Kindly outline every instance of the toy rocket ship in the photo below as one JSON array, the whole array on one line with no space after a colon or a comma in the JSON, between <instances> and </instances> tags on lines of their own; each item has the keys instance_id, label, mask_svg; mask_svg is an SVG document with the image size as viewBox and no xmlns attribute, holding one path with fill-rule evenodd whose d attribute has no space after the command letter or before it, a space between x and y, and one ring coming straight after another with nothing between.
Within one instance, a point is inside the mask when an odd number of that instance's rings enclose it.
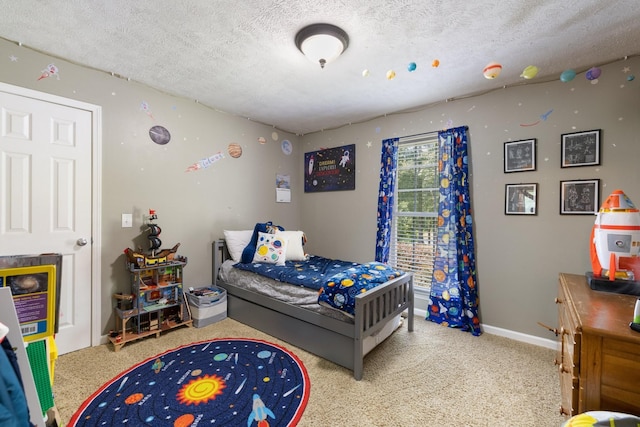
<instances>
[{"instance_id":1,"label":"toy rocket ship","mask_svg":"<svg viewBox=\"0 0 640 427\"><path fill-rule=\"evenodd\" d=\"M594 276L598 277L607 278L612 281L617 279L628 280L640 280L640 212L622 190L615 190L608 197L599 209L591 234L590 256Z\"/></svg>"}]
</instances>

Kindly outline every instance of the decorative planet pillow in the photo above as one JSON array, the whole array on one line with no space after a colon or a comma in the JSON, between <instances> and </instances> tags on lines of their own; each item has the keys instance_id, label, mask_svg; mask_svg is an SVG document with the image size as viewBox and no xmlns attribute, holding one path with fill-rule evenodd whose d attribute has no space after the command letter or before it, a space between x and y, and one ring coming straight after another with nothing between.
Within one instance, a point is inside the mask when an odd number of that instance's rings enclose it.
<instances>
[{"instance_id":1,"label":"decorative planet pillow","mask_svg":"<svg viewBox=\"0 0 640 427\"><path fill-rule=\"evenodd\" d=\"M268 233L274 233L278 230L284 230L284 228L280 226L275 225L270 221L263 223L258 223L255 225L253 234L249 243L243 250L240 262L243 263L248 263L252 262L253 257L255 253L258 235L259 232Z\"/></svg>"},{"instance_id":2,"label":"decorative planet pillow","mask_svg":"<svg viewBox=\"0 0 640 427\"><path fill-rule=\"evenodd\" d=\"M287 243L286 239L281 236L274 234L259 232L253 262L275 264L281 266L285 266L286 256L286 249Z\"/></svg>"},{"instance_id":3,"label":"decorative planet pillow","mask_svg":"<svg viewBox=\"0 0 640 427\"><path fill-rule=\"evenodd\" d=\"M307 256L304 251L303 245L306 240L306 238L303 231L277 231L276 235L283 237L287 240L286 256L286 260L293 261L303 261L307 260Z\"/></svg>"}]
</instances>

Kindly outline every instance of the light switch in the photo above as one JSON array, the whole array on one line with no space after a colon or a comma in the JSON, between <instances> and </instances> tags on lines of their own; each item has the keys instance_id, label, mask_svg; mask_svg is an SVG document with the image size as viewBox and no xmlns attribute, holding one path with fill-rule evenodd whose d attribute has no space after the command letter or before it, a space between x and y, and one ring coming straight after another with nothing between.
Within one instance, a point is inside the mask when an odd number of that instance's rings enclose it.
<instances>
[{"instance_id":1,"label":"light switch","mask_svg":"<svg viewBox=\"0 0 640 427\"><path fill-rule=\"evenodd\" d=\"M133 226L132 223L132 214L127 214L123 213L122 216L122 228L130 228Z\"/></svg>"}]
</instances>

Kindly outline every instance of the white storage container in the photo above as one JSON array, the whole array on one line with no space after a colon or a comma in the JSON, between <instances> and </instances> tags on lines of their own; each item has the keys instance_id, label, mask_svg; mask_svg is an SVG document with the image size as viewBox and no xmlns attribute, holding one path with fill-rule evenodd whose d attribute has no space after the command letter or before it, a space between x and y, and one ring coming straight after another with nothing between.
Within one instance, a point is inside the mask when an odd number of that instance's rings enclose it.
<instances>
[{"instance_id":1,"label":"white storage container","mask_svg":"<svg viewBox=\"0 0 640 427\"><path fill-rule=\"evenodd\" d=\"M204 327L224 319L227 317L227 299L226 290L215 287L195 289L195 293L189 292L187 295L194 325L196 327Z\"/></svg>"},{"instance_id":2,"label":"white storage container","mask_svg":"<svg viewBox=\"0 0 640 427\"><path fill-rule=\"evenodd\" d=\"M218 287L213 286L204 287L198 288L191 290L187 293L187 298L190 304L197 306L201 306L208 305L215 302L219 300L224 296L226 296L226 290Z\"/></svg>"}]
</instances>

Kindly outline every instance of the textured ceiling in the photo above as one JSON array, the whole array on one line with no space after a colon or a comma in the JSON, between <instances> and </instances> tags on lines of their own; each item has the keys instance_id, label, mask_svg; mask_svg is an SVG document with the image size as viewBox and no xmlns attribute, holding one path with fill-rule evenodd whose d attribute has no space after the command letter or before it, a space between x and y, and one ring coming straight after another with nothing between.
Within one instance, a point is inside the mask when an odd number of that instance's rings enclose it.
<instances>
[{"instance_id":1,"label":"textured ceiling","mask_svg":"<svg viewBox=\"0 0 640 427\"><path fill-rule=\"evenodd\" d=\"M171 94L192 99L210 107L299 134L310 133L502 87L558 78L562 71L571 67L580 73L592 67L640 53L640 7L637 0L518 0L431 0L125 0L0 0L0 36L38 51L137 81ZM348 51L323 70L306 59L295 47L294 37L299 28L320 21L340 26L351 36ZM484 79L482 69L493 60L503 65L502 74L495 80ZM520 75L529 64L539 67L537 78L525 81ZM386 79L388 69L397 72L394 80ZM413 73L406 68L411 61L418 65ZM434 59L440 60L440 67L431 67Z\"/></svg>"}]
</instances>

